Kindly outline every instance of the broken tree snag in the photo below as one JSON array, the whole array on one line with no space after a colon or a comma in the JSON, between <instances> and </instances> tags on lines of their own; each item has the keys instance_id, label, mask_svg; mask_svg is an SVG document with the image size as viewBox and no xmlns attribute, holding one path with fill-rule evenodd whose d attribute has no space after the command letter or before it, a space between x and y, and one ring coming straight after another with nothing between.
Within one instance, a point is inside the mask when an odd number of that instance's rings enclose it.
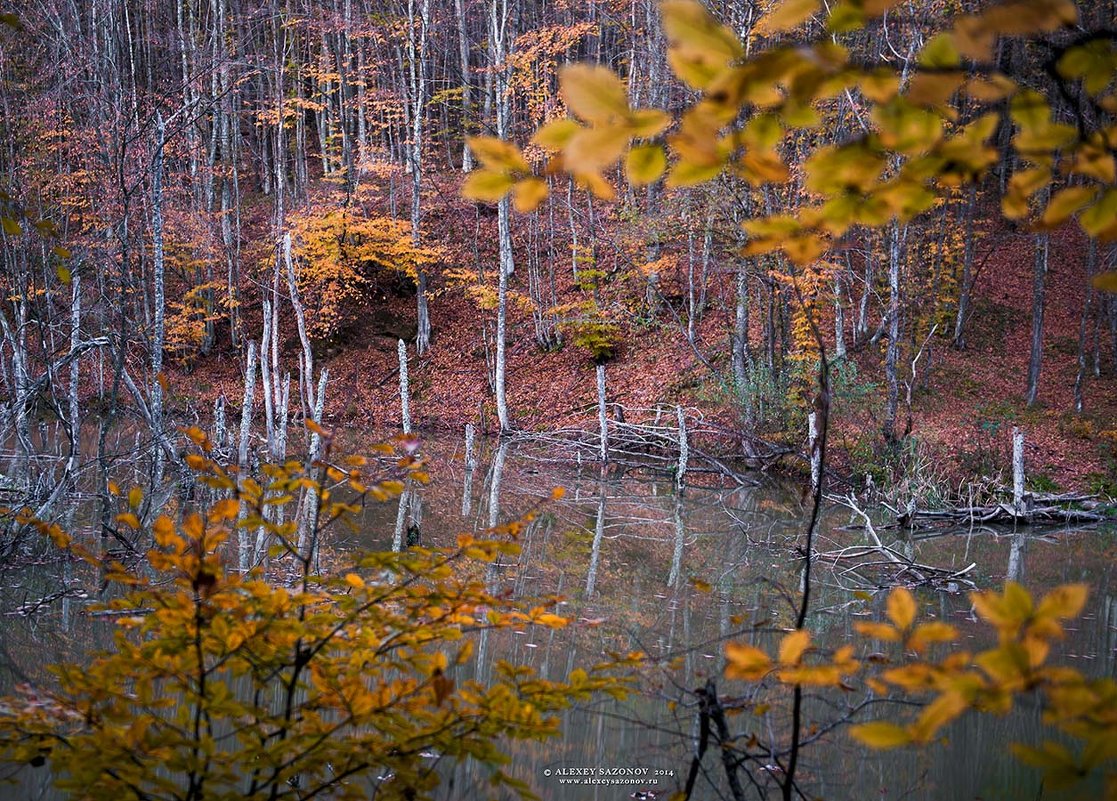
<instances>
[{"instance_id":1,"label":"broken tree snag","mask_svg":"<svg viewBox=\"0 0 1117 801\"><path fill-rule=\"evenodd\" d=\"M474 469L476 465L476 461L474 455L474 448L475 430L473 424L466 424L465 429L465 441L464 445L465 451L464 459L466 468L470 470Z\"/></svg>"},{"instance_id":2,"label":"broken tree snag","mask_svg":"<svg viewBox=\"0 0 1117 801\"><path fill-rule=\"evenodd\" d=\"M1018 517L1024 517L1029 510L1026 509L1025 488L1024 441L1024 432L1018 427L1013 427L1013 454L1012 458L1013 480L1013 512Z\"/></svg>"},{"instance_id":3,"label":"broken tree snag","mask_svg":"<svg viewBox=\"0 0 1117 801\"><path fill-rule=\"evenodd\" d=\"M821 454L818 445L817 417L815 411L808 414L808 446L810 458L811 482L812 494L817 488L821 480Z\"/></svg>"},{"instance_id":4,"label":"broken tree snag","mask_svg":"<svg viewBox=\"0 0 1117 801\"><path fill-rule=\"evenodd\" d=\"M685 412L681 406L677 406L676 409L678 424L678 462L676 476L676 484L680 491L684 484L689 456L689 447L687 437Z\"/></svg>"},{"instance_id":5,"label":"broken tree snag","mask_svg":"<svg viewBox=\"0 0 1117 801\"><path fill-rule=\"evenodd\" d=\"M409 406L409 387L407 365L407 354L406 345L403 340L399 338L398 342L399 372L399 380L402 424L403 434L411 434L411 422Z\"/></svg>"},{"instance_id":6,"label":"broken tree snag","mask_svg":"<svg viewBox=\"0 0 1117 801\"><path fill-rule=\"evenodd\" d=\"M606 400L606 380L604 364L597 364L596 369L596 378L598 402L598 411L600 434L600 459L603 463L608 461L608 426Z\"/></svg>"}]
</instances>

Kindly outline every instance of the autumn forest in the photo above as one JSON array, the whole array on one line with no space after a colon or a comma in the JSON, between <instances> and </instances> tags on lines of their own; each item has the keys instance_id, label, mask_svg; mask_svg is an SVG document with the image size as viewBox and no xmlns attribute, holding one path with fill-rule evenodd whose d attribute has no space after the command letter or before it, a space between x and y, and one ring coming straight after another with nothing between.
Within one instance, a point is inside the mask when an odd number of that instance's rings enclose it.
<instances>
[{"instance_id":1,"label":"autumn forest","mask_svg":"<svg viewBox=\"0 0 1117 801\"><path fill-rule=\"evenodd\" d=\"M259 0L20 0L0 4L0 777L19 798L601 798L802 798L1117 798L1117 47L1114 0ZM980 766L951 761L951 737L970 744Z\"/></svg>"}]
</instances>

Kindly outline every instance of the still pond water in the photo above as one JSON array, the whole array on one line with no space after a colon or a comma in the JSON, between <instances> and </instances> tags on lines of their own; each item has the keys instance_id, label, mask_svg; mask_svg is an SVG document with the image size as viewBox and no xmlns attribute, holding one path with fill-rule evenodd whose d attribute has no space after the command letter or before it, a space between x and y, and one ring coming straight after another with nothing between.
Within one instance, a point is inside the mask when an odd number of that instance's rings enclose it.
<instances>
[{"instance_id":1,"label":"still pond water","mask_svg":"<svg viewBox=\"0 0 1117 801\"><path fill-rule=\"evenodd\" d=\"M368 508L359 533L328 543L336 551L393 548L419 537L424 545L451 544L459 531L477 531L518 514L561 485L566 497L548 505L522 536L522 555L496 571L500 588L522 598L556 592L567 599L559 611L577 622L562 630L503 631L483 638L464 679L487 677L498 659L534 666L546 679L562 680L574 666L597 662L609 651L641 650L659 666L640 675L640 692L624 704L611 701L569 711L562 718L562 740L513 746L511 772L529 783L543 800L581 801L669 796L683 785L694 749L696 706L691 692L713 678L727 702L744 698L749 688L723 679L725 641L737 638L768 646L793 620L803 561L795 550L808 512L800 485L761 475L751 476L747 486L688 486L681 495L667 476L601 474L597 465L572 466L528 445L483 446L473 469L466 469L460 442L436 437L423 440L433 482L389 504ZM966 573L933 589L916 590L923 610L960 627L968 650L986 645L966 593L971 583L984 590L1014 577L1036 593L1065 582L1088 582L1092 592L1086 611L1055 651L1055 658L1093 675L1114 675L1117 652L1117 536L1112 530L970 531L908 536L901 530L880 528L881 540L915 563ZM835 801L873 799L1037 799L1040 777L1007 755L1008 742L1037 743L1044 735L1039 709L1023 704L1007 717L968 716L947 729L945 742L917 751L868 753L839 730L810 745L801 762L800 784L810 796ZM58 588L68 577L63 566L46 565L3 574L0 659L34 677L43 665L109 643L111 623L82 615L85 599L58 599L28 617L11 612ZM814 565L811 629L817 644L831 648L856 639L852 623L882 616L885 593L872 591L897 569L881 560L820 558ZM867 543L848 510L832 505L824 516L815 550L830 555ZM468 764L444 771L443 798L487 798L491 793L482 770ZM728 719L734 735L778 736L783 724L778 712L756 715L751 710ZM708 751L694 798L727 798L719 753ZM50 799L49 777L36 770L15 788L0 788L0 798ZM817 699L806 707L808 724L824 727L852 698ZM625 784L573 784L570 777L590 767L596 776L611 769L631 769ZM748 797L776 797L775 784L759 764L744 783ZM10 689L15 673L0 667L0 692ZM880 704L861 715L887 714Z\"/></svg>"}]
</instances>

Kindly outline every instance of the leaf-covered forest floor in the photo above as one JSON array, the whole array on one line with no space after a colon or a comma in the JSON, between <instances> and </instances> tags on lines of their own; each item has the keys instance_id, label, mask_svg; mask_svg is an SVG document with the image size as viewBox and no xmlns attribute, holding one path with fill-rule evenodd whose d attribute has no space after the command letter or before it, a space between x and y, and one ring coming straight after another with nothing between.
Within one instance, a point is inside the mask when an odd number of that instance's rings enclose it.
<instances>
[{"instance_id":1,"label":"leaf-covered forest floor","mask_svg":"<svg viewBox=\"0 0 1117 801\"><path fill-rule=\"evenodd\" d=\"M884 417L884 341L850 356L857 366L837 388L832 425L832 465L838 475L860 486L868 472L879 485L901 476L965 497L967 482L1007 477L1013 425L1026 430L1028 471L1033 490L1117 492L1117 370L1113 336L1104 317L1095 332L1100 341L1100 376L1093 375L1093 317L1089 328L1083 415L1075 414L1073 400L1087 243L1080 230L1071 224L1051 234L1040 402L1027 409L1025 395L1030 343L1034 239L1029 232L1007 228L992 209L977 248L978 273L965 351L952 349L953 316L927 344L918 360L907 445L899 454L884 448L879 426ZM605 274L599 293L623 335L616 356L607 364L608 400L629 410L682 405L700 410L729 426L743 425L729 390L729 339L733 321L733 272L715 263L710 275L712 301L696 331L696 349L688 345L682 320L685 263L662 275L665 306L651 323L643 307L644 276L612 237L622 236L624 223L606 212L599 218L597 267ZM418 430L461 430L468 422L491 434L497 429L493 395L486 376L496 312L467 291L468 285L444 276L434 280L430 312L434 332L432 350L420 360L410 349L411 413ZM396 337L415 328L415 296L389 290L370 300L377 310L317 349L319 362L330 369L326 422L383 435L400 426ZM569 343L549 352L536 345L530 307L526 304L527 268L521 258L510 284L507 389L510 413L517 429L542 431L568 427L596 430L596 391L593 364L587 352ZM445 250L444 268L470 271L481 265L489 284L495 284L495 215L457 198L457 177L442 177L431 193L423 226ZM173 369L174 403L196 406L204 421L214 399L223 392L236 408L243 390L239 355L229 346L227 329L213 352ZM803 447L806 436L804 401L777 420L769 421L761 436ZM573 280L570 256L560 251L555 276L559 303L586 297ZM908 336L901 356L899 430L907 426L906 385L918 343ZM245 215L258 226L261 257L267 260L267 199L259 197ZM285 320L283 362L293 369L299 348L293 320ZM260 298L248 296L242 313L250 331L259 330ZM750 338L755 349L762 337L760 316L754 310ZM881 311L876 303L871 326L879 322ZM832 318L821 329L833 332Z\"/></svg>"}]
</instances>

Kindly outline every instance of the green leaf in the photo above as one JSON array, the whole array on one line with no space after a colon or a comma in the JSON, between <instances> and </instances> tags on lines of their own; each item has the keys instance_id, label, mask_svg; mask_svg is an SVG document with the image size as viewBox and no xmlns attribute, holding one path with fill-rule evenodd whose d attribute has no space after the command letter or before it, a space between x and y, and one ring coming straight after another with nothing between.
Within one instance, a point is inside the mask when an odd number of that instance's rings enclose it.
<instances>
[{"instance_id":1,"label":"green leaf","mask_svg":"<svg viewBox=\"0 0 1117 801\"><path fill-rule=\"evenodd\" d=\"M12 218L5 216L0 217L0 226L2 226L4 233L10 236L19 236L22 232L22 227L19 222Z\"/></svg>"}]
</instances>

